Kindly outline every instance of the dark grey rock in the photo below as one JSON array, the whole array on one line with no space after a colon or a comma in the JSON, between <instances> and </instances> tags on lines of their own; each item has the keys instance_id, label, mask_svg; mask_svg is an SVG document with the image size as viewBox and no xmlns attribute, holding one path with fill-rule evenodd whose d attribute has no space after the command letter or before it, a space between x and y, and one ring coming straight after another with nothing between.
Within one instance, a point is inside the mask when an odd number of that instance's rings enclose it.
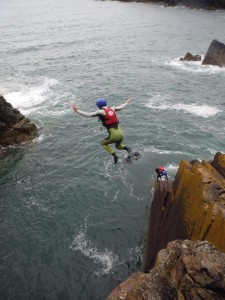
<instances>
[{"instance_id":1,"label":"dark grey rock","mask_svg":"<svg viewBox=\"0 0 225 300\"><path fill-rule=\"evenodd\" d=\"M11 145L32 141L35 137L37 133L37 126L26 117L20 113L20 111L12 107L12 105L5 100L3 96L0 95L0 147L5 147Z\"/></svg>"},{"instance_id":2,"label":"dark grey rock","mask_svg":"<svg viewBox=\"0 0 225 300\"><path fill-rule=\"evenodd\" d=\"M225 66L225 44L222 43L216 40L213 40L209 47L209 48L204 59L202 63L204 65L213 65L223 67Z\"/></svg>"},{"instance_id":3,"label":"dark grey rock","mask_svg":"<svg viewBox=\"0 0 225 300\"><path fill-rule=\"evenodd\" d=\"M181 61L201 61L201 56L199 55L193 55L189 52L187 52L187 53L184 57L179 59Z\"/></svg>"}]
</instances>

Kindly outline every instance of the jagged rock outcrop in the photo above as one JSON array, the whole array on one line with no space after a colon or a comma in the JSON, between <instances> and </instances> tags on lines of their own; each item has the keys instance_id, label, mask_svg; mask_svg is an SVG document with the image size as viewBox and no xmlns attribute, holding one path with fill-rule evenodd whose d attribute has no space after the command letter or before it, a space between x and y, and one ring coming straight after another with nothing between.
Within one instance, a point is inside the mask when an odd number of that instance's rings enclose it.
<instances>
[{"instance_id":1,"label":"jagged rock outcrop","mask_svg":"<svg viewBox=\"0 0 225 300\"><path fill-rule=\"evenodd\" d=\"M20 111L12 107L12 105L5 100L3 96L0 95L0 147L5 147L11 145L32 141L37 133L37 126L26 117L20 113Z\"/></svg>"},{"instance_id":2,"label":"jagged rock outcrop","mask_svg":"<svg viewBox=\"0 0 225 300\"><path fill-rule=\"evenodd\" d=\"M209 48L204 59L203 60L202 64L205 65L213 65L223 67L225 66L225 44L222 43L216 40L213 40L209 47Z\"/></svg>"},{"instance_id":3,"label":"jagged rock outcrop","mask_svg":"<svg viewBox=\"0 0 225 300\"><path fill-rule=\"evenodd\" d=\"M205 9L211 10L216 9L224 9L225 7L225 1L223 0L165 0L166 4L170 6L174 6L183 5L190 8Z\"/></svg>"},{"instance_id":4,"label":"jagged rock outcrop","mask_svg":"<svg viewBox=\"0 0 225 300\"><path fill-rule=\"evenodd\" d=\"M202 241L178 240L169 243L166 249L160 251L157 258L157 262L154 268L148 273L144 273L138 272L122 283L108 296L107 300L128 300L132 299L137 300L175 300L179 299L182 300L186 299L191 300L225 300L225 254L218 250L215 246L208 242Z\"/></svg>"},{"instance_id":5,"label":"jagged rock outcrop","mask_svg":"<svg viewBox=\"0 0 225 300\"><path fill-rule=\"evenodd\" d=\"M147 272L154 266L157 255L160 250L166 247L167 243L177 239L206 240L212 243L222 251L225 252L225 165L225 154L217 153L212 161L195 161L189 162L185 161L181 161L174 182L164 181L158 181L155 185L155 192L150 214L149 223L149 230L147 239L145 261L145 271Z\"/></svg>"},{"instance_id":6,"label":"jagged rock outcrop","mask_svg":"<svg viewBox=\"0 0 225 300\"><path fill-rule=\"evenodd\" d=\"M205 57L202 62L202 65L213 65L221 67L224 67L225 65L225 44L222 43L214 39L210 45ZM193 55L189 52L186 53L185 57L178 59L181 61L201 61L201 56L199 55Z\"/></svg>"},{"instance_id":7,"label":"jagged rock outcrop","mask_svg":"<svg viewBox=\"0 0 225 300\"><path fill-rule=\"evenodd\" d=\"M189 52L188 51L184 57L179 59L181 61L201 61L201 56L199 55L193 55Z\"/></svg>"},{"instance_id":8,"label":"jagged rock outcrop","mask_svg":"<svg viewBox=\"0 0 225 300\"><path fill-rule=\"evenodd\" d=\"M225 9L225 0L161 0L121 0L119 1L126 2L135 2L154 3L158 3L162 4L162 3L169 6L178 6L180 5L185 6L190 8L201 9L213 10L216 9Z\"/></svg>"}]
</instances>

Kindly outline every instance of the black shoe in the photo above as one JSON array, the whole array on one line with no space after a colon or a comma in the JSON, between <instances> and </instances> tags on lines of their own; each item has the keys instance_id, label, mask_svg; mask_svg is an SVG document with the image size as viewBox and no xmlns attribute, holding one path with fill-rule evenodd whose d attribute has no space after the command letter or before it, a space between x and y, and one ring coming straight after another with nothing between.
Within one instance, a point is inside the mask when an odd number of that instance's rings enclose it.
<instances>
[{"instance_id":1,"label":"black shoe","mask_svg":"<svg viewBox=\"0 0 225 300\"><path fill-rule=\"evenodd\" d=\"M116 155L114 158L114 163L115 165L118 161L118 157Z\"/></svg>"},{"instance_id":2,"label":"black shoe","mask_svg":"<svg viewBox=\"0 0 225 300\"><path fill-rule=\"evenodd\" d=\"M115 165L118 161L118 157L115 152L113 153L112 154L114 158L114 163Z\"/></svg>"},{"instance_id":3,"label":"black shoe","mask_svg":"<svg viewBox=\"0 0 225 300\"><path fill-rule=\"evenodd\" d=\"M132 150L130 147L125 146L124 149L125 150L127 151L129 155L131 154Z\"/></svg>"}]
</instances>

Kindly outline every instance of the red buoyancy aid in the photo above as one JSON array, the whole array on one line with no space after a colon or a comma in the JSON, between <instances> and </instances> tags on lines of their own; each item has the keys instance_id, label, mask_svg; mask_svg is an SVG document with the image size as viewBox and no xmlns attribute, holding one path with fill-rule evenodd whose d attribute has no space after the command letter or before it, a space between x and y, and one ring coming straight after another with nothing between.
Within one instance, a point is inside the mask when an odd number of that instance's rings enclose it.
<instances>
[{"instance_id":1,"label":"red buoyancy aid","mask_svg":"<svg viewBox=\"0 0 225 300\"><path fill-rule=\"evenodd\" d=\"M116 113L113 109L109 107L110 108L103 108L103 110L104 110L106 114L105 118L104 125L111 125L115 123L118 123L119 121L116 115Z\"/></svg>"}]
</instances>

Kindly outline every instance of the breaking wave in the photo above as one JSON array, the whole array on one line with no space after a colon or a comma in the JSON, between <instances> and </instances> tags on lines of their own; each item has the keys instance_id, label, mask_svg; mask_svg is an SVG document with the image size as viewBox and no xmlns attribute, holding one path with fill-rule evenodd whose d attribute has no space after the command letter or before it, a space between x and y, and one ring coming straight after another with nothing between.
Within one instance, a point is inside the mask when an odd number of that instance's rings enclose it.
<instances>
[{"instance_id":1,"label":"breaking wave","mask_svg":"<svg viewBox=\"0 0 225 300\"><path fill-rule=\"evenodd\" d=\"M165 65L182 70L182 71L196 73L201 73L207 75L211 75L220 73L224 73L225 75L225 68L221 68L217 66L207 65L202 65L202 62L204 58L204 56L200 55L202 56L202 60L200 61L182 61L178 60L181 58L170 59L165 62Z\"/></svg>"},{"instance_id":2,"label":"breaking wave","mask_svg":"<svg viewBox=\"0 0 225 300\"><path fill-rule=\"evenodd\" d=\"M218 113L222 111L216 107L210 106L206 104L201 105L194 103L189 104L179 103L170 103L169 98L168 96L164 96L156 95L156 96L149 100L149 101L145 106L152 109L159 110L168 110L183 111L183 112L192 114L203 118L207 118L212 117L218 114Z\"/></svg>"},{"instance_id":3,"label":"breaking wave","mask_svg":"<svg viewBox=\"0 0 225 300\"><path fill-rule=\"evenodd\" d=\"M50 115L56 115L61 114L64 109L59 107L60 103L60 96L53 90L53 86L56 86L59 82L55 79L45 78L44 83L40 85L32 87L23 85L17 87L17 91L11 91L4 94L5 99L10 103L16 108L20 110L22 114L28 115L34 113L39 114Z\"/></svg>"}]
</instances>

